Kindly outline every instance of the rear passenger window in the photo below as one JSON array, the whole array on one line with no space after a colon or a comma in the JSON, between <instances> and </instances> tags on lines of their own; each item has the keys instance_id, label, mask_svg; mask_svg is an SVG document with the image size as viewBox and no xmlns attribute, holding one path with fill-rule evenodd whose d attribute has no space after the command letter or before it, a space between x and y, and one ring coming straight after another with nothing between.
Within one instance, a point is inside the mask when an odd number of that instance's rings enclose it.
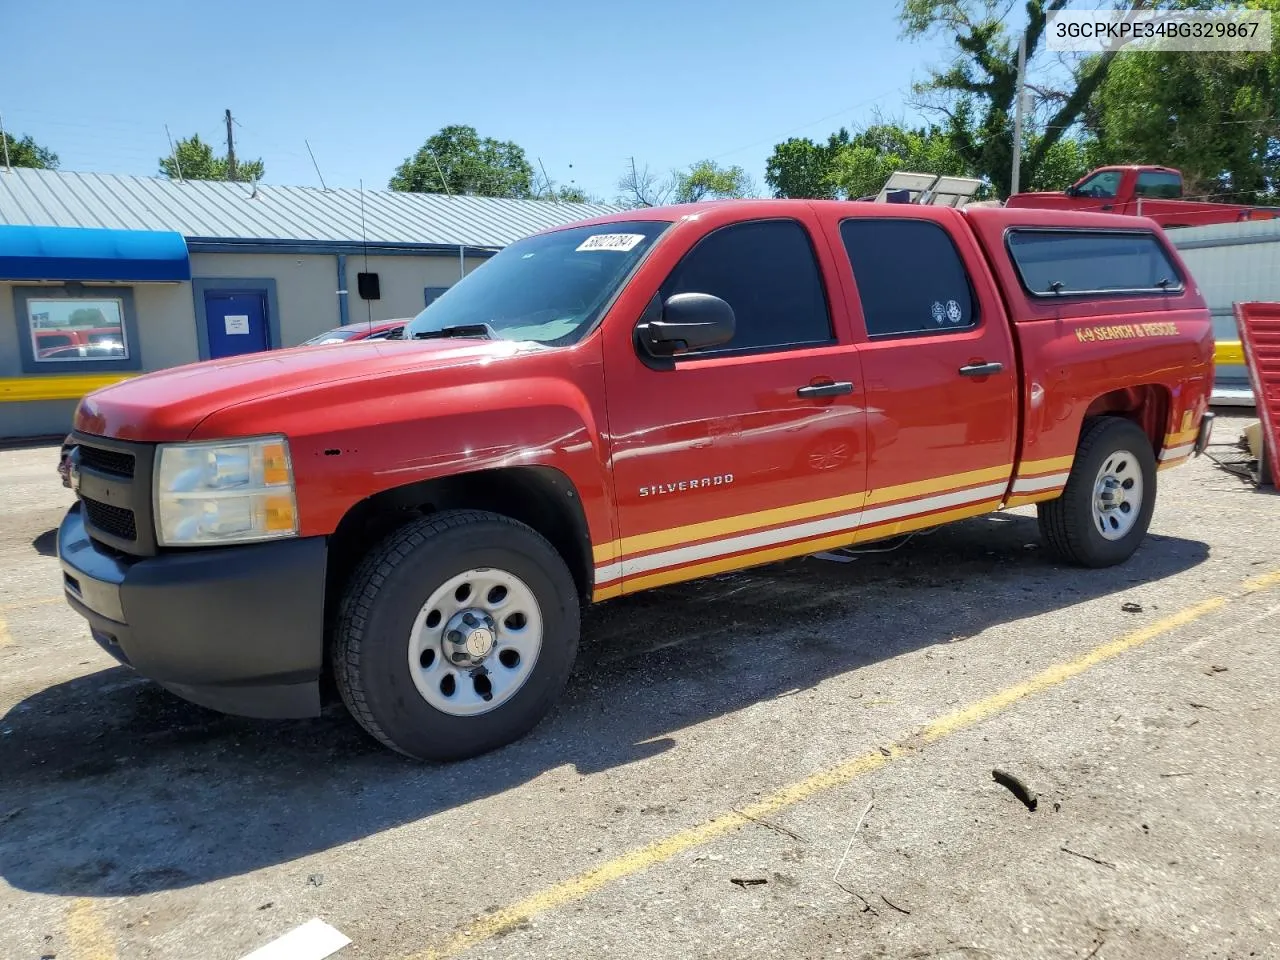
<instances>
[{"instance_id":1,"label":"rear passenger window","mask_svg":"<svg viewBox=\"0 0 1280 960\"><path fill-rule=\"evenodd\" d=\"M1182 189L1182 180L1179 174L1149 171L1140 173L1137 178L1135 192L1137 196L1148 198L1167 199L1177 199L1181 197Z\"/></svg>"},{"instance_id":2,"label":"rear passenger window","mask_svg":"<svg viewBox=\"0 0 1280 960\"><path fill-rule=\"evenodd\" d=\"M1075 230L1018 229L1010 231L1007 241L1009 251L1026 291L1036 297L1050 297L1074 294L1179 292L1183 289L1182 279L1163 247L1152 232L1089 231Z\"/></svg>"},{"instance_id":3,"label":"rear passenger window","mask_svg":"<svg viewBox=\"0 0 1280 960\"><path fill-rule=\"evenodd\" d=\"M975 299L966 269L949 235L940 225L924 220L856 218L841 222L841 238L853 272L868 333L872 338L953 331L973 328L978 321Z\"/></svg>"},{"instance_id":4,"label":"rear passenger window","mask_svg":"<svg viewBox=\"0 0 1280 960\"><path fill-rule=\"evenodd\" d=\"M833 338L826 295L807 231L794 220L768 220L732 225L717 230L700 240L669 275L660 293L664 301L675 294L696 292L714 295L726 301L734 309L736 332L732 341L713 350L690 353L682 357L829 343Z\"/></svg>"}]
</instances>

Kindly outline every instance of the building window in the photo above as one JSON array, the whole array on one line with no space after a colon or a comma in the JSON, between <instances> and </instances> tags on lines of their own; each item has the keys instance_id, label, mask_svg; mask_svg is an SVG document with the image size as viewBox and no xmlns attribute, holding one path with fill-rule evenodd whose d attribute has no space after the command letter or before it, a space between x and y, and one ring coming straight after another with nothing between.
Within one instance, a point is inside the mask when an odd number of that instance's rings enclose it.
<instances>
[{"instance_id":1,"label":"building window","mask_svg":"<svg viewBox=\"0 0 1280 960\"><path fill-rule=\"evenodd\" d=\"M132 290L127 287L89 287L70 285L66 287L13 287L13 295L24 372L33 374L107 372L119 370L137 370L141 368Z\"/></svg>"},{"instance_id":2,"label":"building window","mask_svg":"<svg viewBox=\"0 0 1280 960\"><path fill-rule=\"evenodd\" d=\"M33 356L36 363L55 363L61 361L128 359L129 353L126 333L124 327L123 303L120 299L76 298L42 299L27 299L27 316Z\"/></svg>"}]
</instances>

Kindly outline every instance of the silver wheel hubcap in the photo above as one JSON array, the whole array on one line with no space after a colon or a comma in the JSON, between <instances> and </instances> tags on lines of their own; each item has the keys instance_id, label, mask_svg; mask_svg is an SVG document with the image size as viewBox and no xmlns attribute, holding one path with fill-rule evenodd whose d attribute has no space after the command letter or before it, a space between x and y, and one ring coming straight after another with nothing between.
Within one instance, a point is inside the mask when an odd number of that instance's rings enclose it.
<instances>
[{"instance_id":1,"label":"silver wheel hubcap","mask_svg":"<svg viewBox=\"0 0 1280 960\"><path fill-rule=\"evenodd\" d=\"M1128 450L1118 450L1109 455L1100 469L1095 483L1093 501L1093 518L1096 529L1108 540L1119 540L1128 534L1137 522L1142 507L1144 491L1142 473L1138 459Z\"/></svg>"},{"instance_id":2,"label":"silver wheel hubcap","mask_svg":"<svg viewBox=\"0 0 1280 960\"><path fill-rule=\"evenodd\" d=\"M453 716L474 716L494 710L513 696L533 672L541 646L543 630L540 608L532 591L520 578L504 570L486 568L469 570L452 578L435 590L416 616L409 640L408 658L411 676L421 696L435 709Z\"/></svg>"}]
</instances>

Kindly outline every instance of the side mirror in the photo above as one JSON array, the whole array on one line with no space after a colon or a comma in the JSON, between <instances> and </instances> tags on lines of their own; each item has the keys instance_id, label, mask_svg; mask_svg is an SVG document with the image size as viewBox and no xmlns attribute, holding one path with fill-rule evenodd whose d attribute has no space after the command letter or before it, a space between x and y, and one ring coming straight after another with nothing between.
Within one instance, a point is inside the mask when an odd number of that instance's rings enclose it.
<instances>
[{"instance_id":1,"label":"side mirror","mask_svg":"<svg viewBox=\"0 0 1280 960\"><path fill-rule=\"evenodd\" d=\"M1066 188L1064 192L1067 197L1075 197L1080 195L1080 190L1076 185L1071 185Z\"/></svg>"},{"instance_id":2,"label":"side mirror","mask_svg":"<svg viewBox=\"0 0 1280 960\"><path fill-rule=\"evenodd\" d=\"M721 345L731 340L736 332L735 316L731 306L719 297L704 293L682 293L670 297L662 306L660 317L637 325L637 333L640 344L654 357L670 357L683 353Z\"/></svg>"}]
</instances>

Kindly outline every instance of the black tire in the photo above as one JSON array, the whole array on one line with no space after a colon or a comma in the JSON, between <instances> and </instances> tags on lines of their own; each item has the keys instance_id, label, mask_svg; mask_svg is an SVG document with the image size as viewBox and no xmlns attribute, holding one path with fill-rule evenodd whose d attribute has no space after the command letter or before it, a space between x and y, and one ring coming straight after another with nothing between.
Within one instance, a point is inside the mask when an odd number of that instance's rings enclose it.
<instances>
[{"instance_id":1,"label":"black tire","mask_svg":"<svg viewBox=\"0 0 1280 960\"><path fill-rule=\"evenodd\" d=\"M1131 421L1114 417L1100 417L1086 422L1066 486L1060 498L1038 504L1038 517L1041 534L1052 552L1067 562L1090 568L1109 567L1126 561L1140 545L1148 530L1157 494L1157 472L1155 456L1146 433ZM1113 540L1105 538L1094 521L1094 488L1099 472L1110 455L1121 450L1133 453L1140 471L1144 491L1136 522L1124 536Z\"/></svg>"},{"instance_id":2,"label":"black tire","mask_svg":"<svg viewBox=\"0 0 1280 960\"><path fill-rule=\"evenodd\" d=\"M473 757L520 739L541 721L564 689L576 656L580 628L578 591L564 560L544 538L524 524L491 512L454 510L418 519L394 531L364 559L346 586L333 639L333 669L340 696L357 722L382 744L417 760L446 761ZM417 690L408 665L409 640L416 617L434 590L459 573L485 567L507 570L525 582L538 602L545 632L533 671L511 698L489 712L474 716L455 716L432 707Z\"/></svg>"}]
</instances>

